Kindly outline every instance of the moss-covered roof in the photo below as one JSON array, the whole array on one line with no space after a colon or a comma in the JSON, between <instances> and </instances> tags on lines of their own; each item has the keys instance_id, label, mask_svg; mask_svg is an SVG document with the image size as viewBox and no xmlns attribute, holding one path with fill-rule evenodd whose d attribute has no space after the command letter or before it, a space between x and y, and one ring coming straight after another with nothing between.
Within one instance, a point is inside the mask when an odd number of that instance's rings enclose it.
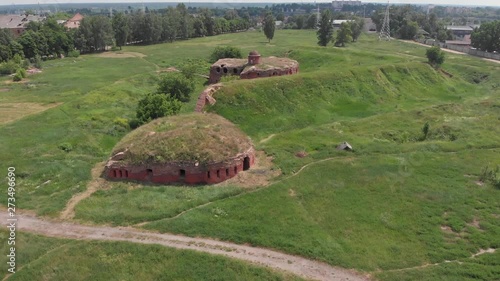
<instances>
[{"instance_id":1,"label":"moss-covered roof","mask_svg":"<svg viewBox=\"0 0 500 281\"><path fill-rule=\"evenodd\" d=\"M252 147L251 140L238 128L234 124L220 116L215 114L191 113L157 119L136 129L124 137L114 148L112 155L124 151L124 158L118 162L129 164L179 162L197 162L201 164L220 162L233 157L240 153L245 152Z\"/></svg>"}]
</instances>

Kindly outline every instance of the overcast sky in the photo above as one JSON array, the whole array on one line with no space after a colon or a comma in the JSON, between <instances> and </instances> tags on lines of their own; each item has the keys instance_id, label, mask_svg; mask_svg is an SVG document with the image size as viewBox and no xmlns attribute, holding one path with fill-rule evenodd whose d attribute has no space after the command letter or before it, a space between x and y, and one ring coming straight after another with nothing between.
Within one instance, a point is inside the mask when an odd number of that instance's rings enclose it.
<instances>
[{"instance_id":1,"label":"overcast sky","mask_svg":"<svg viewBox=\"0 0 500 281\"><path fill-rule=\"evenodd\" d=\"M71 3L120 3L133 2L137 3L146 2L182 2L182 1L166 0L161 1L161 0L154 1L154 0L102 0L0 0L0 5L25 4L37 4L35 3L46 4ZM390 3L421 4L426 4L431 3L437 5L463 5L486 6L500 6L500 0L475 0L473 1L469 0L391 0ZM275 0L238 0L234 1L222 0L218 1L210 0L194 0L190 1L183 1L185 3L194 2L212 2L227 3L229 7L233 2L254 3L296 3L313 3L316 1L312 0L281 1ZM362 2L385 3L388 1L386 0L373 0L371 1L364 1ZM320 0L319 3L330 2L332 1L322 1Z\"/></svg>"}]
</instances>

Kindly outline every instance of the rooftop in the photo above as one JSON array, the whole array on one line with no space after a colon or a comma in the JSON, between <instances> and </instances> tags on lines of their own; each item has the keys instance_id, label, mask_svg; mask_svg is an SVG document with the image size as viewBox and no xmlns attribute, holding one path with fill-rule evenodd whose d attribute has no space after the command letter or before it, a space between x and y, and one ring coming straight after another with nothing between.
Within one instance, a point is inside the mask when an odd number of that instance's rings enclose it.
<instances>
[{"instance_id":1,"label":"rooftop","mask_svg":"<svg viewBox=\"0 0 500 281\"><path fill-rule=\"evenodd\" d=\"M27 15L29 16L23 15L0 15L0 28L10 28L8 29L17 28L21 28L31 21L41 21L45 19L45 17L43 17L36 15Z\"/></svg>"},{"instance_id":2,"label":"rooftop","mask_svg":"<svg viewBox=\"0 0 500 281\"><path fill-rule=\"evenodd\" d=\"M112 156L124 151L124 158L120 161L127 164L133 164L177 162L190 162L204 164L222 162L248 150L253 146L249 138L231 122L218 115L212 114L191 113L157 119L136 129L123 138L114 148Z\"/></svg>"}]
</instances>

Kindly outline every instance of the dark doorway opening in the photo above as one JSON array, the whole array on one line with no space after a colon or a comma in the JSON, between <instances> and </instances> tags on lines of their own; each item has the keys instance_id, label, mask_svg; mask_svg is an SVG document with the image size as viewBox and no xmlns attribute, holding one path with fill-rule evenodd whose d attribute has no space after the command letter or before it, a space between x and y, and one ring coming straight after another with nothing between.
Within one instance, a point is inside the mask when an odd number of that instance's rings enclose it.
<instances>
[{"instance_id":1,"label":"dark doorway opening","mask_svg":"<svg viewBox=\"0 0 500 281\"><path fill-rule=\"evenodd\" d=\"M179 173L179 178L180 180L184 180L186 175L186 171L183 169L181 169Z\"/></svg>"},{"instance_id":2,"label":"dark doorway opening","mask_svg":"<svg viewBox=\"0 0 500 281\"><path fill-rule=\"evenodd\" d=\"M217 170L216 174L217 172L217 178L220 178L220 170Z\"/></svg>"},{"instance_id":3,"label":"dark doorway opening","mask_svg":"<svg viewBox=\"0 0 500 281\"><path fill-rule=\"evenodd\" d=\"M243 163L243 170L245 171L249 169L250 167L250 159L249 157L245 157Z\"/></svg>"},{"instance_id":4,"label":"dark doorway opening","mask_svg":"<svg viewBox=\"0 0 500 281\"><path fill-rule=\"evenodd\" d=\"M228 73L228 69L225 67L224 66L223 71L224 73Z\"/></svg>"},{"instance_id":5,"label":"dark doorway opening","mask_svg":"<svg viewBox=\"0 0 500 281\"><path fill-rule=\"evenodd\" d=\"M234 174L236 175L238 171L237 172L237 167L235 165L234 170Z\"/></svg>"},{"instance_id":6,"label":"dark doorway opening","mask_svg":"<svg viewBox=\"0 0 500 281\"><path fill-rule=\"evenodd\" d=\"M147 181L151 181L153 176L153 170L151 169L147 169L147 175L146 179Z\"/></svg>"},{"instance_id":7,"label":"dark doorway opening","mask_svg":"<svg viewBox=\"0 0 500 281\"><path fill-rule=\"evenodd\" d=\"M210 171L207 171L207 178L210 179L211 177Z\"/></svg>"},{"instance_id":8,"label":"dark doorway opening","mask_svg":"<svg viewBox=\"0 0 500 281\"><path fill-rule=\"evenodd\" d=\"M229 176L229 169L226 169L226 176Z\"/></svg>"},{"instance_id":9,"label":"dark doorway opening","mask_svg":"<svg viewBox=\"0 0 500 281\"><path fill-rule=\"evenodd\" d=\"M128 170L125 170L124 174L125 172L125 178L128 178L129 176Z\"/></svg>"}]
</instances>

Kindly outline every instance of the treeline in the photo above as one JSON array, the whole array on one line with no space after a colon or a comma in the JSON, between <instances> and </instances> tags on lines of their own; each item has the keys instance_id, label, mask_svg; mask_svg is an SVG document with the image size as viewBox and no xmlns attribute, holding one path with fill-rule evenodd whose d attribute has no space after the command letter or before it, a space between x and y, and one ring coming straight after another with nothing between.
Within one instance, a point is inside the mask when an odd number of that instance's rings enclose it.
<instances>
[{"instance_id":1,"label":"treeline","mask_svg":"<svg viewBox=\"0 0 500 281\"><path fill-rule=\"evenodd\" d=\"M147 13L140 11L136 11L127 14L121 13L115 14L112 18L100 15L96 16L86 16L78 29L67 29L62 25L58 24L55 17L50 17L43 22L30 22L25 32L19 38L14 38L8 29L0 30L0 61L5 62L11 60L16 54L27 59L67 56L77 56L81 53L88 53L102 51L109 47L121 47L129 43L152 44L162 42L172 42L176 40L196 37L209 36L245 30L250 27L250 17L242 17L236 12L228 12L222 17L215 17L210 9L201 9L199 14L193 15L188 13L188 10L184 4L179 4L175 7L170 7L160 11L151 11Z\"/></svg>"}]
</instances>

